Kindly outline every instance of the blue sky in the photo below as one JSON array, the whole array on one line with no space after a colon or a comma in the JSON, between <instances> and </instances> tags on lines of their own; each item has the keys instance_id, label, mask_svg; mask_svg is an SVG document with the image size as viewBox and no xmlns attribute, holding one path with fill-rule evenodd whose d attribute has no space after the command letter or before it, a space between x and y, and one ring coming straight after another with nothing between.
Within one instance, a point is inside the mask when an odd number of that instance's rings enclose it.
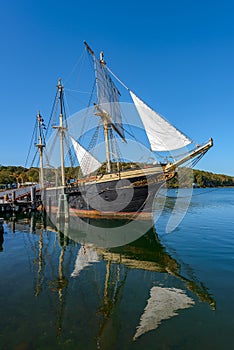
<instances>
[{"instance_id":1,"label":"blue sky","mask_svg":"<svg viewBox=\"0 0 234 350\"><path fill-rule=\"evenodd\" d=\"M24 165L27 155L36 115L39 109L45 118L50 115L58 77L66 79L70 74L77 59L83 52L83 43L85 39L96 52L103 50L110 68L146 102L194 140L201 143L213 136L215 145L198 164L197 168L209 171L234 175L233 147L234 121L234 24L233 18L234 1L199 0L195 1L185 0L144 1L139 3L135 1L115 1L43 0L37 1L13 0L1 4L0 22L1 48L0 62L1 86L0 110L1 116L0 165Z\"/></svg>"}]
</instances>

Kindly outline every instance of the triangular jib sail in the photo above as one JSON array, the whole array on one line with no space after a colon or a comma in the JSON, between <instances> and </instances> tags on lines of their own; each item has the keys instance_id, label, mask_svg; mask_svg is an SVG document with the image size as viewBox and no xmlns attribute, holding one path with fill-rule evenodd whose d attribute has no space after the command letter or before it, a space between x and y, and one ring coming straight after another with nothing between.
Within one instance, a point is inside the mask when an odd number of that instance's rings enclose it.
<instances>
[{"instance_id":1,"label":"triangular jib sail","mask_svg":"<svg viewBox=\"0 0 234 350\"><path fill-rule=\"evenodd\" d=\"M136 108L140 116L146 131L151 147L152 151L170 151L178 149L189 145L192 141L157 113L136 96L131 90L130 93Z\"/></svg>"},{"instance_id":2,"label":"triangular jib sail","mask_svg":"<svg viewBox=\"0 0 234 350\"><path fill-rule=\"evenodd\" d=\"M100 162L94 157L77 142L74 138L70 136L77 158L81 168L82 174L86 176L97 170L97 169L101 167L102 163Z\"/></svg>"}]
</instances>

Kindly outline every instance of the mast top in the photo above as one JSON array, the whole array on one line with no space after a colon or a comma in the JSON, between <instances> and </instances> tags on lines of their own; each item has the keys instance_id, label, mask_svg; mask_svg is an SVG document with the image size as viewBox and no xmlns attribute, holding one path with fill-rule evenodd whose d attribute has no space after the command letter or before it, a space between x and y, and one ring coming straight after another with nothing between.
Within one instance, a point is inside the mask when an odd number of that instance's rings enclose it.
<instances>
[{"instance_id":1,"label":"mast top","mask_svg":"<svg viewBox=\"0 0 234 350\"><path fill-rule=\"evenodd\" d=\"M86 48L92 56L94 56L94 52L87 43L85 40L84 43L86 47Z\"/></svg>"},{"instance_id":2,"label":"mast top","mask_svg":"<svg viewBox=\"0 0 234 350\"><path fill-rule=\"evenodd\" d=\"M59 91L62 91L63 87L61 82L61 78L59 78L58 81L58 85L57 86Z\"/></svg>"},{"instance_id":3,"label":"mast top","mask_svg":"<svg viewBox=\"0 0 234 350\"><path fill-rule=\"evenodd\" d=\"M102 50L100 53L100 64L102 65L106 65L106 63L104 59L104 54Z\"/></svg>"},{"instance_id":4,"label":"mast top","mask_svg":"<svg viewBox=\"0 0 234 350\"><path fill-rule=\"evenodd\" d=\"M40 148L41 151L44 146L45 148L45 140L44 136L43 129L45 129L44 119L42 117L40 113L40 111L38 111L36 118L37 118L38 132L39 132L38 137L39 142L34 144L36 145L35 146L39 148Z\"/></svg>"},{"instance_id":5,"label":"mast top","mask_svg":"<svg viewBox=\"0 0 234 350\"><path fill-rule=\"evenodd\" d=\"M104 59L104 54L102 50L100 53L100 57L99 61L101 65L106 65L106 63ZM86 48L91 55L94 56L95 56L94 53L94 52L90 47L86 41L84 41L84 43L86 47Z\"/></svg>"}]
</instances>

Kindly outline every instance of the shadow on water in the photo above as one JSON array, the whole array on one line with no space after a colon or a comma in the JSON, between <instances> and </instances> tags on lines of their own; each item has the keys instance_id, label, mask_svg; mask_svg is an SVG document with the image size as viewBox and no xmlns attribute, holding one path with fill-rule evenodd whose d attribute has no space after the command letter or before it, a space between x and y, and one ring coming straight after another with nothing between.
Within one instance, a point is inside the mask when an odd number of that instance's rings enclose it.
<instances>
[{"instance_id":1,"label":"shadow on water","mask_svg":"<svg viewBox=\"0 0 234 350\"><path fill-rule=\"evenodd\" d=\"M0 221L0 252L4 251L3 250L4 235L4 231L3 222Z\"/></svg>"},{"instance_id":2,"label":"shadow on water","mask_svg":"<svg viewBox=\"0 0 234 350\"><path fill-rule=\"evenodd\" d=\"M154 227L149 229L144 236L126 245L109 248L110 249L97 247L84 240L85 232L69 228L69 223L63 223L61 232L44 216L35 213L30 216L25 216L10 218L5 218L5 224L14 232L25 231L26 226L28 230L28 243L25 243L30 251L29 259L34 276L34 288L33 293L35 298L39 298L45 291L49 294L57 295L57 299L54 303L53 311L56 321L56 339L63 338L67 331L67 320L68 296L74 292L74 280L80 280L87 288L83 302L87 302L89 291L88 284L94 285L89 272L93 267L97 266L95 272L99 277L95 279L96 289L91 288L93 294L90 298L92 304L94 299L98 299L96 310L90 311L91 315L96 321L92 320L93 328L89 330L94 343L86 348L110 348L118 337L117 333L121 326L121 308L128 298L126 294L129 287L129 279L133 278L135 271L142 271L149 275L147 282L148 292L141 292L147 298L139 304L144 307L136 313L132 311L139 320L132 320L133 328L132 342L136 341L140 337L151 330L155 330L163 321L177 315L176 310L189 308L195 303L193 299L208 303L212 309L215 309L215 302L203 283L199 281L191 274L191 279L181 275L181 265L167 253L166 248L161 244ZM178 288L163 286L165 276L171 276L179 280L187 289L193 297L188 296L186 291ZM0 246L3 250L4 242L4 232L3 225L0 225ZM155 272L159 276L163 276L159 282L150 280ZM116 222L105 221L106 227L112 227ZM139 289L143 288L138 281L131 284L138 285ZM87 279L83 281L85 270ZM72 309L70 317L75 317ZM37 240L31 239L37 235ZM96 220L95 225L101 224ZM82 310L82 305L77 308ZM128 308L134 307L128 304ZM52 343L51 348L56 347ZM80 284L78 290L82 289Z\"/></svg>"}]
</instances>

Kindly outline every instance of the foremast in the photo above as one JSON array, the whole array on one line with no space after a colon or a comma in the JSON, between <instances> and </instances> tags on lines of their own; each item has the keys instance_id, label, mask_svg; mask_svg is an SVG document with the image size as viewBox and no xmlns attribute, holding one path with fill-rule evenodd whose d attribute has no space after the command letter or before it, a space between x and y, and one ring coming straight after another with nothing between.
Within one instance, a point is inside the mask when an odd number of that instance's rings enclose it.
<instances>
[{"instance_id":1,"label":"foremast","mask_svg":"<svg viewBox=\"0 0 234 350\"><path fill-rule=\"evenodd\" d=\"M106 149L106 153L107 173L111 172L110 145L111 140L110 136L112 129L126 142L124 135L124 133L118 99L119 92L111 79L110 74L114 76L122 86L128 90L131 96L136 109L143 123L145 131L149 141L151 151L156 152L169 152L183 148L191 144L193 141L170 123L146 104L129 89L119 78L115 76L107 66L103 58L103 52L101 52L99 61L95 56L93 51L86 42L84 42L87 50L92 57L94 62L96 80L98 104L95 104L96 112L95 114L101 117L103 122L104 134ZM213 145L213 141L211 138L205 145L198 147L194 150L187 152L187 154L179 160L172 163L168 163L164 168L165 172L175 171L177 167L193 159L202 157Z\"/></svg>"},{"instance_id":2,"label":"foremast","mask_svg":"<svg viewBox=\"0 0 234 350\"><path fill-rule=\"evenodd\" d=\"M111 125L107 117L104 112L104 111L101 110L100 107L96 106L97 112L96 114L100 116L103 120L104 138L105 142L106 154L106 169L107 173L110 173L112 169L111 168L110 148L109 132ZM100 52L100 61L99 59L100 65L105 66L104 55L103 57L103 52Z\"/></svg>"},{"instance_id":3,"label":"foremast","mask_svg":"<svg viewBox=\"0 0 234 350\"><path fill-rule=\"evenodd\" d=\"M94 62L95 74L96 78L97 94L98 103L94 104L96 111L95 115L100 116L102 120L103 124L106 158L106 173L112 173L111 158L111 145L110 147L111 140L110 133L112 128L126 143L123 131L122 124L121 115L118 100L119 91L118 91L108 73L107 74L106 63L104 60L104 55L101 51L99 61L95 56L93 51L85 41L84 43L87 50L92 57Z\"/></svg>"}]
</instances>

